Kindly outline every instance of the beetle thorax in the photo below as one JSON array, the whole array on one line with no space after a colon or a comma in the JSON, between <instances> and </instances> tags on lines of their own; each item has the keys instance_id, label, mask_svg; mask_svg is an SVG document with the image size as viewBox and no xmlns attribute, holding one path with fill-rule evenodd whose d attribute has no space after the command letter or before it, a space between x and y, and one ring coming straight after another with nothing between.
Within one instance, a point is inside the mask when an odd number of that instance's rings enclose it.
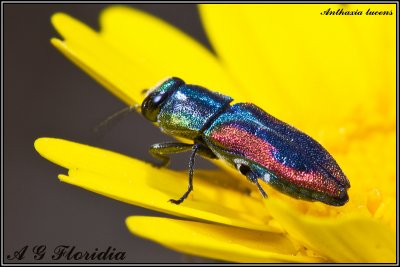
<instances>
[{"instance_id":1,"label":"beetle thorax","mask_svg":"<svg viewBox=\"0 0 400 267\"><path fill-rule=\"evenodd\" d=\"M189 139L193 139L197 137L210 121L215 118L215 115L226 108L232 100L231 98L208 90L199 86L187 85L182 85L169 97L162 107L158 116L157 121L162 131L170 135L183 137Z\"/></svg>"}]
</instances>

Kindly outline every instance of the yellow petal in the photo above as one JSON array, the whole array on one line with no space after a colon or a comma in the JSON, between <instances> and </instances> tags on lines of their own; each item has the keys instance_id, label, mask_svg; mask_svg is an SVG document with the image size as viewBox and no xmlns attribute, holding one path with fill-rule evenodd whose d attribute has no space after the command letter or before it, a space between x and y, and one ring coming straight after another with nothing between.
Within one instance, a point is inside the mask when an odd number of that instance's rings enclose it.
<instances>
[{"instance_id":1,"label":"yellow petal","mask_svg":"<svg viewBox=\"0 0 400 267\"><path fill-rule=\"evenodd\" d=\"M296 246L282 234L269 233L232 227L190 221L186 221L163 218L151 217L134 216L127 218L126 223L131 233L147 238L171 248L185 253L227 261L232 262L322 262L323 258L312 257L297 255Z\"/></svg>"},{"instance_id":2,"label":"yellow petal","mask_svg":"<svg viewBox=\"0 0 400 267\"><path fill-rule=\"evenodd\" d=\"M369 217L358 215L353 215L336 218L326 218L324 219L300 214L288 205L273 199L266 200L266 202L274 218L279 221L286 230L288 234L315 251L335 262L368 262L391 263L396 262L396 233L383 223Z\"/></svg>"},{"instance_id":3,"label":"yellow petal","mask_svg":"<svg viewBox=\"0 0 400 267\"><path fill-rule=\"evenodd\" d=\"M160 78L172 76L180 77L189 83L200 85L216 91L230 95L235 98L243 94L234 83L220 63L212 53L196 41L178 29L157 18L138 10L131 8L120 6L111 6L103 11L100 18L101 28L100 35L105 41L132 61L144 66L147 70L156 69L159 77L152 83L157 83Z\"/></svg>"},{"instance_id":4,"label":"yellow petal","mask_svg":"<svg viewBox=\"0 0 400 267\"><path fill-rule=\"evenodd\" d=\"M194 190L186 201L179 206L168 202L170 198L177 199L187 190L187 172L178 172L165 169L154 168L150 164L112 152L60 139L41 138L35 141L35 149L44 157L57 164L69 169L69 176L61 175L60 179L65 182L132 204L180 216L205 220L242 227L267 231L279 232L281 228L267 224L270 218L259 197L253 198L249 193L250 191L246 184L228 184L219 179L221 175L217 173L202 176L202 172L195 171L194 184Z\"/></svg>"},{"instance_id":5,"label":"yellow petal","mask_svg":"<svg viewBox=\"0 0 400 267\"><path fill-rule=\"evenodd\" d=\"M353 140L346 153L338 155L337 159L341 164L352 181L352 187L349 195L351 200L347 208L345 205L344 212L348 213L352 212L356 212L361 209L367 210L369 215L388 225L391 229L395 229L397 224L396 213L396 190L397 186L396 169L396 139L397 137L395 129L394 131L371 134L366 137L362 135L359 139Z\"/></svg>"},{"instance_id":6,"label":"yellow petal","mask_svg":"<svg viewBox=\"0 0 400 267\"><path fill-rule=\"evenodd\" d=\"M52 38L52 44L71 60L123 101L130 105L141 102L143 98L142 90L153 86L161 80L171 76L178 76L190 83L196 83L217 91L224 92L235 97L241 93L224 71L212 54L185 34L158 19L139 11L123 7L110 7L103 12L101 20L102 30L101 34L94 31L84 24L66 14L58 13L52 17L52 22L65 41Z\"/></svg>"},{"instance_id":7,"label":"yellow petal","mask_svg":"<svg viewBox=\"0 0 400 267\"><path fill-rule=\"evenodd\" d=\"M54 38L51 40L53 45L63 53L71 60L123 101L130 105L140 102L143 97L140 92L143 89L153 85L148 82L151 80L146 71L142 71L142 69L136 66L121 54L103 41L97 33L82 23L65 14L59 13L52 16L52 23L65 39L65 42Z\"/></svg>"},{"instance_id":8,"label":"yellow petal","mask_svg":"<svg viewBox=\"0 0 400 267\"><path fill-rule=\"evenodd\" d=\"M227 5L200 5L200 13L209 37L218 54L234 76L239 80L242 86L253 93L254 101L268 112L316 137L322 134L321 131L331 130L332 125L343 130L350 126L347 121L352 120L359 124L380 125L395 125L395 58L396 22L395 5L335 5L331 4L311 5ZM346 10L363 10L364 16L338 15L326 16L319 14L329 8L335 11L340 8ZM368 8L375 10L392 10L394 14L385 16L370 16L364 15Z\"/></svg>"}]
</instances>

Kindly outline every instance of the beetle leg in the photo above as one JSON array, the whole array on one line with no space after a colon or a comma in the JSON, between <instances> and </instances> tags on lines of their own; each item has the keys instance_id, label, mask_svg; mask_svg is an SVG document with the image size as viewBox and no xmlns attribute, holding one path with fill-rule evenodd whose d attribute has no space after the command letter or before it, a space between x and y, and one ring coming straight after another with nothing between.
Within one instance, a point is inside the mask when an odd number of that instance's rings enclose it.
<instances>
[{"instance_id":1,"label":"beetle leg","mask_svg":"<svg viewBox=\"0 0 400 267\"><path fill-rule=\"evenodd\" d=\"M152 156L162 161L162 163L158 164L152 164L158 167L165 167L169 164L170 158L166 155L170 154L174 154L184 152L191 150L191 149L193 145L191 144L179 143L167 142L165 143L161 143L155 144L150 147L149 152Z\"/></svg>"},{"instance_id":2,"label":"beetle leg","mask_svg":"<svg viewBox=\"0 0 400 267\"><path fill-rule=\"evenodd\" d=\"M266 193L260 184L259 183L257 178L255 182L254 182L257 186L260 192L264 198L267 198L268 197Z\"/></svg>"},{"instance_id":3,"label":"beetle leg","mask_svg":"<svg viewBox=\"0 0 400 267\"><path fill-rule=\"evenodd\" d=\"M170 199L169 201L173 203L178 205L184 201L188 196L193 189L193 173L195 158L195 156L197 152L202 145L200 144L194 144L192 147L192 153L190 157L189 166L189 178L188 189L179 200Z\"/></svg>"},{"instance_id":4,"label":"beetle leg","mask_svg":"<svg viewBox=\"0 0 400 267\"><path fill-rule=\"evenodd\" d=\"M167 142L165 143L161 143L155 144L150 147L149 152L152 156L158 159L162 160L162 163L154 166L160 167L164 167L168 165L170 158L169 160L168 154L173 154L185 152L191 150L193 146L192 144L179 143L171 142ZM214 159L217 158L213 152L207 147L204 145L200 145L199 143L197 153L202 156L208 158Z\"/></svg>"},{"instance_id":5,"label":"beetle leg","mask_svg":"<svg viewBox=\"0 0 400 267\"><path fill-rule=\"evenodd\" d=\"M241 168L241 170L242 174L246 176L248 180L249 180L257 186L260 192L264 198L266 198L268 197L266 193L262 187L259 183L258 181L258 177L256 175L251 169L247 167L248 168ZM243 169L247 171L245 172L243 172Z\"/></svg>"}]
</instances>

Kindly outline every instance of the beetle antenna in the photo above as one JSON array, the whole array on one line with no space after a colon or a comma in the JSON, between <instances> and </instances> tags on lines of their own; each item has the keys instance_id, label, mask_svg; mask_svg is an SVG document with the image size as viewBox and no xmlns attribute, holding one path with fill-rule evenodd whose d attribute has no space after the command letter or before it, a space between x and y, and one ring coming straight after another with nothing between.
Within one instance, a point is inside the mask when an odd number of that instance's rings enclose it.
<instances>
[{"instance_id":1,"label":"beetle antenna","mask_svg":"<svg viewBox=\"0 0 400 267\"><path fill-rule=\"evenodd\" d=\"M110 123L119 121L123 116L127 114L133 110L140 112L140 106L139 104L135 104L131 106L128 106L116 112L108 117L103 121L93 128L93 130L96 134L97 133L103 132L106 127L110 126Z\"/></svg>"}]
</instances>

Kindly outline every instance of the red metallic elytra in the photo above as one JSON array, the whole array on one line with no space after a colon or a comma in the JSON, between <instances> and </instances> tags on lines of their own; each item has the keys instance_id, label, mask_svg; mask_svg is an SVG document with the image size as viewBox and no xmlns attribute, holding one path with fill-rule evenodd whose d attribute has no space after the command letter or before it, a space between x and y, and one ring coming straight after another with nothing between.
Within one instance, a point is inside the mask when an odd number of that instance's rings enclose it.
<instances>
[{"instance_id":1,"label":"red metallic elytra","mask_svg":"<svg viewBox=\"0 0 400 267\"><path fill-rule=\"evenodd\" d=\"M170 78L160 83L153 89L149 91L141 107L142 114L151 121L156 122L162 131L167 134L193 140L193 144L179 143L163 143L153 145L149 151L153 156L163 161L161 166L167 165L169 161L168 154L192 151L189 163L189 188L179 200L169 200L176 204L180 204L189 194L192 190L194 160L197 153L204 157L215 159L222 159L235 168L251 182L256 185L263 196L267 195L257 180L260 179L282 192L295 198L311 201L318 201L335 206L344 205L348 200L347 189L351 187L349 181L331 155L317 142L309 136L289 125L275 118L253 104L247 103L239 103L231 106L232 98L199 86L186 84L180 78Z\"/></svg>"}]
</instances>

